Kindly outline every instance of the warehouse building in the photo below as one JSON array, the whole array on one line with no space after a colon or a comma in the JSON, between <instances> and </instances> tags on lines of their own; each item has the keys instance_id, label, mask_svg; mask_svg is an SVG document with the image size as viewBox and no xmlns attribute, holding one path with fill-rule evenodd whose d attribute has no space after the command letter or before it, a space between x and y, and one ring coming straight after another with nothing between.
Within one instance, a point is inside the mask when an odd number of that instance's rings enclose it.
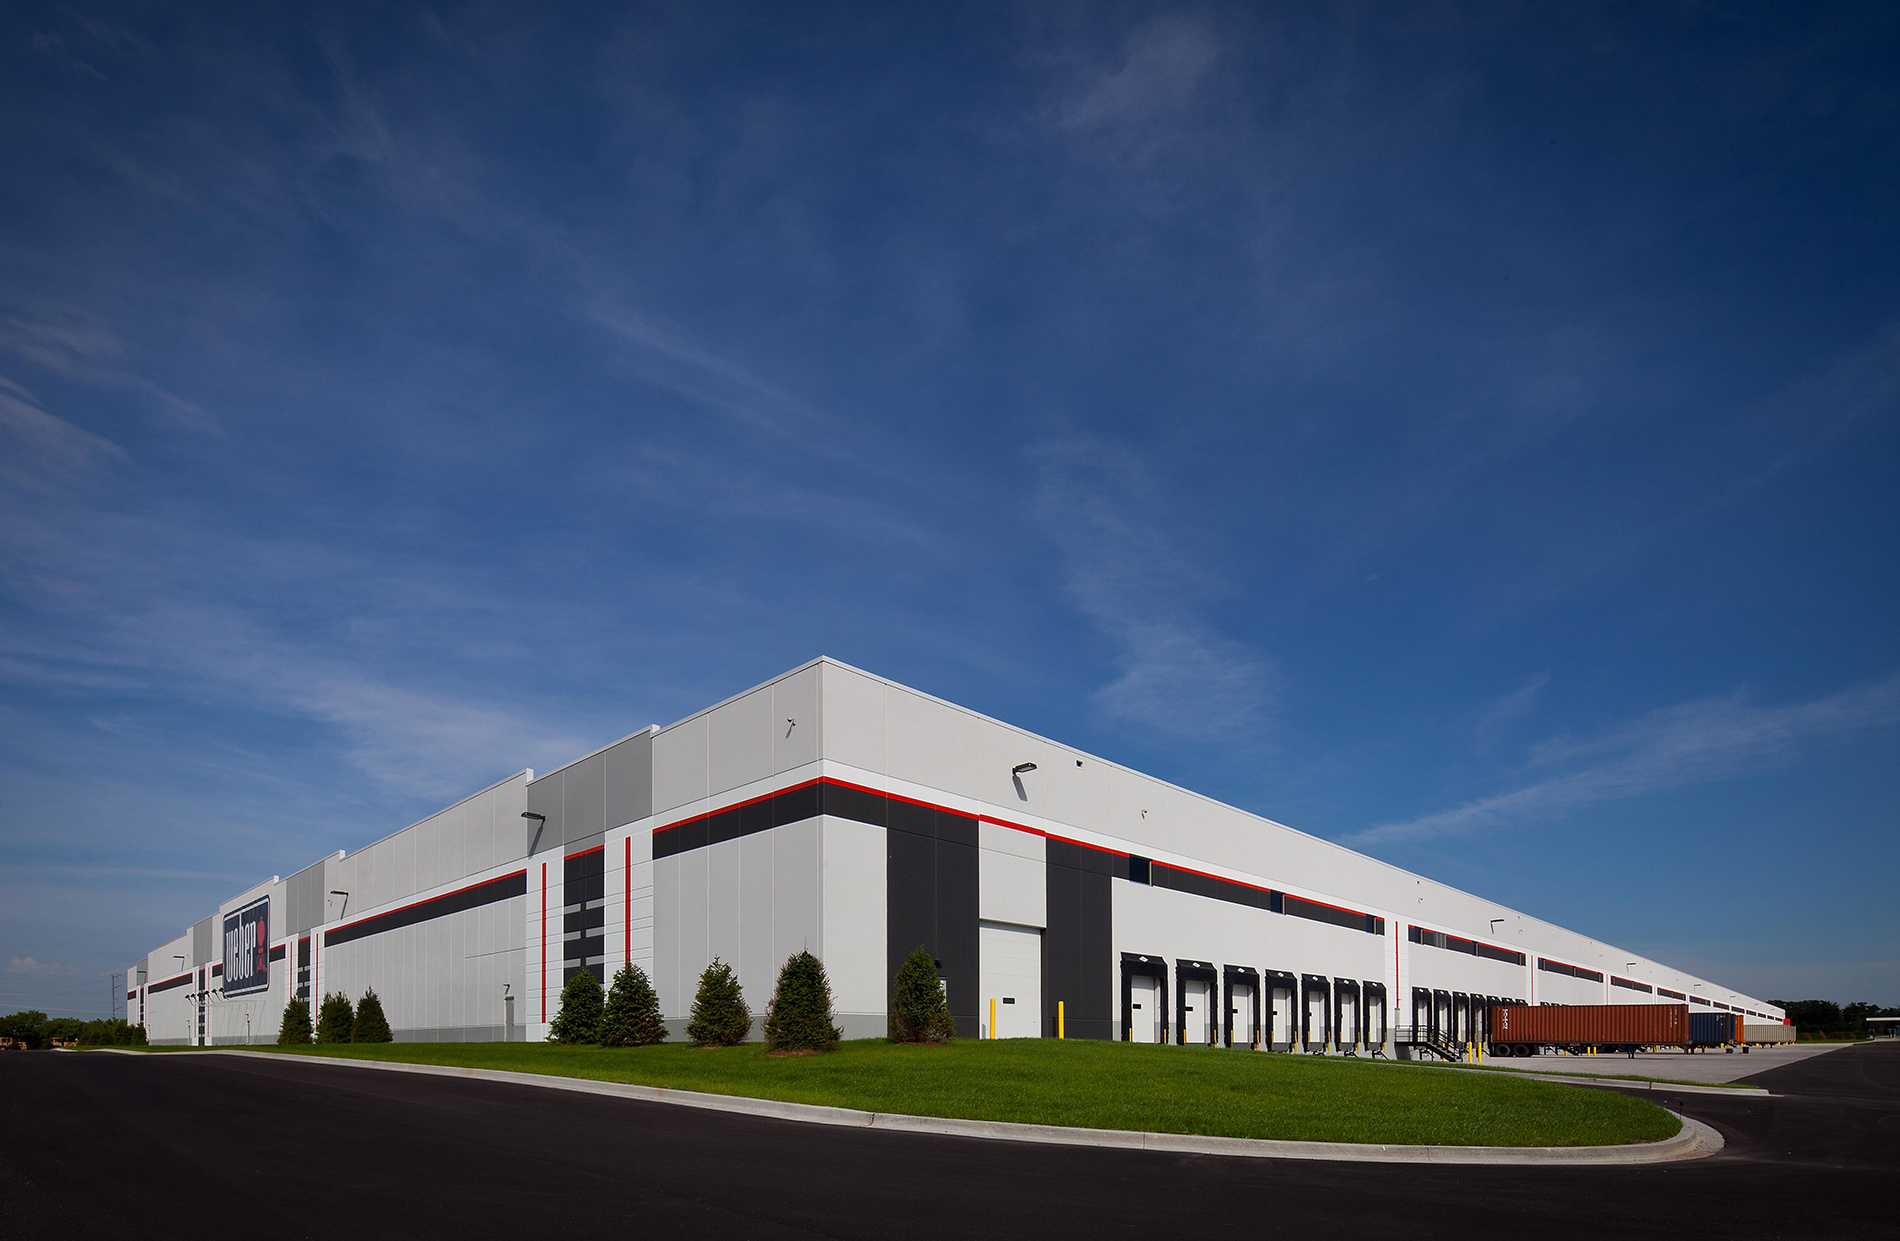
<instances>
[{"instance_id":1,"label":"warehouse building","mask_svg":"<svg viewBox=\"0 0 1900 1241\"><path fill-rule=\"evenodd\" d=\"M824 960L846 1037L883 1036L896 966L921 943L936 961L961 1036L1070 1037L1353 1054L1406 1054L1423 1044L1479 1042L1490 1003L1679 1003L1779 1023L1783 1012L1767 1003L828 659L819 659L667 727L649 727L544 775L524 770L354 853L338 852L242 892L131 967L128 1012L157 1044L215 1045L274 1041L287 1000L377 991L399 1041L543 1040L566 979L585 968L604 978L628 960L649 971L673 1031L683 1030L698 975L715 956L734 967L755 1014L762 1014L782 962L804 948Z\"/></svg>"}]
</instances>

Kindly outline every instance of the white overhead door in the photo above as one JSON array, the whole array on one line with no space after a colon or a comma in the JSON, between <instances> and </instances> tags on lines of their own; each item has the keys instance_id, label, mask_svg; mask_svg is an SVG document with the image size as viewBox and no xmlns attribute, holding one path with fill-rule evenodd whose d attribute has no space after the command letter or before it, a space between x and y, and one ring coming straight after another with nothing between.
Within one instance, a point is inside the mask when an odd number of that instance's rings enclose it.
<instances>
[{"instance_id":1,"label":"white overhead door","mask_svg":"<svg viewBox=\"0 0 1900 1241\"><path fill-rule=\"evenodd\" d=\"M1184 996L1181 1023L1182 1028L1180 1041L1182 1045L1206 1045L1209 1041L1209 1021L1213 1014L1212 984L1204 980L1190 980L1185 983L1183 989Z\"/></svg>"},{"instance_id":2,"label":"white overhead door","mask_svg":"<svg viewBox=\"0 0 1900 1241\"><path fill-rule=\"evenodd\" d=\"M1313 990L1306 994L1306 1024L1304 1032L1306 1046L1314 1048L1322 1048L1326 1045L1328 1020L1327 1007L1327 997L1325 991Z\"/></svg>"},{"instance_id":3,"label":"white overhead door","mask_svg":"<svg viewBox=\"0 0 1900 1241\"><path fill-rule=\"evenodd\" d=\"M1279 1050L1291 1050L1297 1040L1296 1002L1293 988L1287 984L1269 988L1266 1020L1269 1024L1267 1043L1273 1048Z\"/></svg>"},{"instance_id":4,"label":"white overhead door","mask_svg":"<svg viewBox=\"0 0 1900 1241\"><path fill-rule=\"evenodd\" d=\"M1160 1042L1161 987L1157 980L1146 976L1135 976L1130 979L1131 1007L1131 1019L1130 1040L1139 1043L1156 1043Z\"/></svg>"},{"instance_id":5,"label":"white overhead door","mask_svg":"<svg viewBox=\"0 0 1900 1241\"><path fill-rule=\"evenodd\" d=\"M1340 994L1337 1002L1338 1016L1333 1039L1339 1048L1344 1049L1356 1046L1360 1040L1358 997L1348 992Z\"/></svg>"},{"instance_id":6,"label":"white overhead door","mask_svg":"<svg viewBox=\"0 0 1900 1241\"><path fill-rule=\"evenodd\" d=\"M981 1021L985 1037L1012 1038L1041 1038L1041 930L1009 924L986 922L980 924ZM995 1029L989 1030L993 1000Z\"/></svg>"},{"instance_id":7,"label":"white overhead door","mask_svg":"<svg viewBox=\"0 0 1900 1241\"><path fill-rule=\"evenodd\" d=\"M1252 986L1247 984L1234 984L1229 993L1229 1016L1231 1023L1231 1041L1234 1048L1251 1048L1254 1042L1253 1016L1254 1012L1254 992Z\"/></svg>"}]
</instances>

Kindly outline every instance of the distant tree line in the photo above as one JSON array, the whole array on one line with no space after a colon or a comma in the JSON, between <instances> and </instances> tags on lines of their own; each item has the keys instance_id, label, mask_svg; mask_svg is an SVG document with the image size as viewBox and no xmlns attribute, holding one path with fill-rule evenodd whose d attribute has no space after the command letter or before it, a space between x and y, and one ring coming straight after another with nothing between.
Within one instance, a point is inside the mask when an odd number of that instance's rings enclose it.
<instances>
[{"instance_id":1,"label":"distant tree line","mask_svg":"<svg viewBox=\"0 0 1900 1241\"><path fill-rule=\"evenodd\" d=\"M1868 1002L1858 1002L1842 1005L1829 1001L1812 999L1796 1001L1776 1000L1770 1002L1784 1009L1789 1019L1801 1034L1825 1035L1832 1038L1862 1038L1868 1036L1867 1017L1900 1016L1900 1008L1884 1008Z\"/></svg>"},{"instance_id":2,"label":"distant tree line","mask_svg":"<svg viewBox=\"0 0 1900 1241\"><path fill-rule=\"evenodd\" d=\"M38 1010L22 1010L0 1018L0 1037L24 1042L31 1049L42 1049L52 1046L55 1040L76 1042L80 1046L145 1046L146 1036L142 1027L131 1025L121 1019L103 1019L53 1018Z\"/></svg>"}]
</instances>

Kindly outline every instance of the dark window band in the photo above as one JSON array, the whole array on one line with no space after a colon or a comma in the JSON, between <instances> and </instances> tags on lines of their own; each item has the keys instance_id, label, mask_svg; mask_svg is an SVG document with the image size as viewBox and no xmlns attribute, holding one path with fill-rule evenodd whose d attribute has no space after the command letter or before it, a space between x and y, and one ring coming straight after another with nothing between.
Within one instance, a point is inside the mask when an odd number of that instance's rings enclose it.
<instances>
[{"instance_id":1,"label":"dark window band","mask_svg":"<svg viewBox=\"0 0 1900 1241\"><path fill-rule=\"evenodd\" d=\"M1650 985L1611 975L1610 983L1614 986L1646 993L1654 993Z\"/></svg>"},{"instance_id":2,"label":"dark window band","mask_svg":"<svg viewBox=\"0 0 1900 1241\"><path fill-rule=\"evenodd\" d=\"M325 946L335 946L527 894L527 873L523 870L404 907L364 919L324 933Z\"/></svg>"},{"instance_id":3,"label":"dark window band","mask_svg":"<svg viewBox=\"0 0 1900 1241\"><path fill-rule=\"evenodd\" d=\"M188 985L192 982L193 975L188 973L159 983L151 984L146 989L148 995L166 991Z\"/></svg>"},{"instance_id":4,"label":"dark window band","mask_svg":"<svg viewBox=\"0 0 1900 1241\"><path fill-rule=\"evenodd\" d=\"M1684 993L1661 988L1656 989L1656 994L1668 998L1681 1001L1686 998Z\"/></svg>"},{"instance_id":5,"label":"dark window band","mask_svg":"<svg viewBox=\"0 0 1900 1241\"><path fill-rule=\"evenodd\" d=\"M1539 957L1538 968L1543 971L1561 974L1593 982L1600 983L1604 981L1604 975L1600 972Z\"/></svg>"},{"instance_id":6,"label":"dark window band","mask_svg":"<svg viewBox=\"0 0 1900 1241\"><path fill-rule=\"evenodd\" d=\"M1527 962L1524 953L1414 926L1409 926L1408 939L1412 942L1520 966Z\"/></svg>"}]
</instances>

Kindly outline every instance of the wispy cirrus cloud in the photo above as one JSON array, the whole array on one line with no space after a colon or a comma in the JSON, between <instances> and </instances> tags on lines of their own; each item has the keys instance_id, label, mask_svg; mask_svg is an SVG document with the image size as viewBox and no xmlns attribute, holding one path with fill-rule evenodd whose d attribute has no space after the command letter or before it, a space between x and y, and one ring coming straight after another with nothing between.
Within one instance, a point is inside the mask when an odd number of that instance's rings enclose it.
<instances>
[{"instance_id":1,"label":"wispy cirrus cloud","mask_svg":"<svg viewBox=\"0 0 1900 1241\"><path fill-rule=\"evenodd\" d=\"M218 422L204 408L173 393L148 376L137 372L128 365L128 349L114 334L95 322L70 316L50 315L28 318L10 317L0 320L0 349L48 372L93 386L142 394L157 408L161 420L174 428L208 434L222 433Z\"/></svg>"},{"instance_id":2,"label":"wispy cirrus cloud","mask_svg":"<svg viewBox=\"0 0 1900 1241\"><path fill-rule=\"evenodd\" d=\"M1558 738L1532 750L1532 768L1569 769L1504 793L1471 801L1453 809L1376 827L1342 838L1342 842L1359 847L1409 843L1469 835L1554 818L1589 804L1634 797L1665 789L1721 780L1774 767L1792 758L1802 745L1900 724L1900 673L1807 702L1775 706L1756 705L1741 691L1658 710L1605 735L1590 739Z\"/></svg>"},{"instance_id":3,"label":"wispy cirrus cloud","mask_svg":"<svg viewBox=\"0 0 1900 1241\"><path fill-rule=\"evenodd\" d=\"M44 484L82 469L101 460L123 462L129 459L119 445L44 410L31 390L0 375L0 443L8 443L8 450L0 453L0 480L21 484Z\"/></svg>"},{"instance_id":4,"label":"wispy cirrus cloud","mask_svg":"<svg viewBox=\"0 0 1900 1241\"><path fill-rule=\"evenodd\" d=\"M1227 737L1259 721L1267 705L1274 672L1270 663L1242 643L1216 631L1196 615L1194 605L1218 593L1219 587L1165 531L1152 479L1132 453L1091 440L1044 445L1036 452L1042 466L1034 511L1064 555L1067 591L1096 629L1117 646L1120 675L1094 693L1094 704L1107 715L1185 737Z\"/></svg>"},{"instance_id":5,"label":"wispy cirrus cloud","mask_svg":"<svg viewBox=\"0 0 1900 1241\"><path fill-rule=\"evenodd\" d=\"M284 619L250 597L205 597L204 550L216 547L212 559L270 579L276 565L297 564L315 579L347 589L375 579L385 603L401 608L398 586L352 558L292 540L221 535L92 513L60 526L16 515L14 542L0 558L0 601L26 606L12 616L0 611L0 682L59 691L108 691L143 699L155 696L220 703L334 729L342 758L381 783L416 794L446 796L468 791L469 772L563 758L587 748L587 738L544 723L502 695L440 680L430 684L373 666L350 643L285 632ZM455 587L415 582L405 596L430 616L480 611L478 600L455 598Z\"/></svg>"}]
</instances>

